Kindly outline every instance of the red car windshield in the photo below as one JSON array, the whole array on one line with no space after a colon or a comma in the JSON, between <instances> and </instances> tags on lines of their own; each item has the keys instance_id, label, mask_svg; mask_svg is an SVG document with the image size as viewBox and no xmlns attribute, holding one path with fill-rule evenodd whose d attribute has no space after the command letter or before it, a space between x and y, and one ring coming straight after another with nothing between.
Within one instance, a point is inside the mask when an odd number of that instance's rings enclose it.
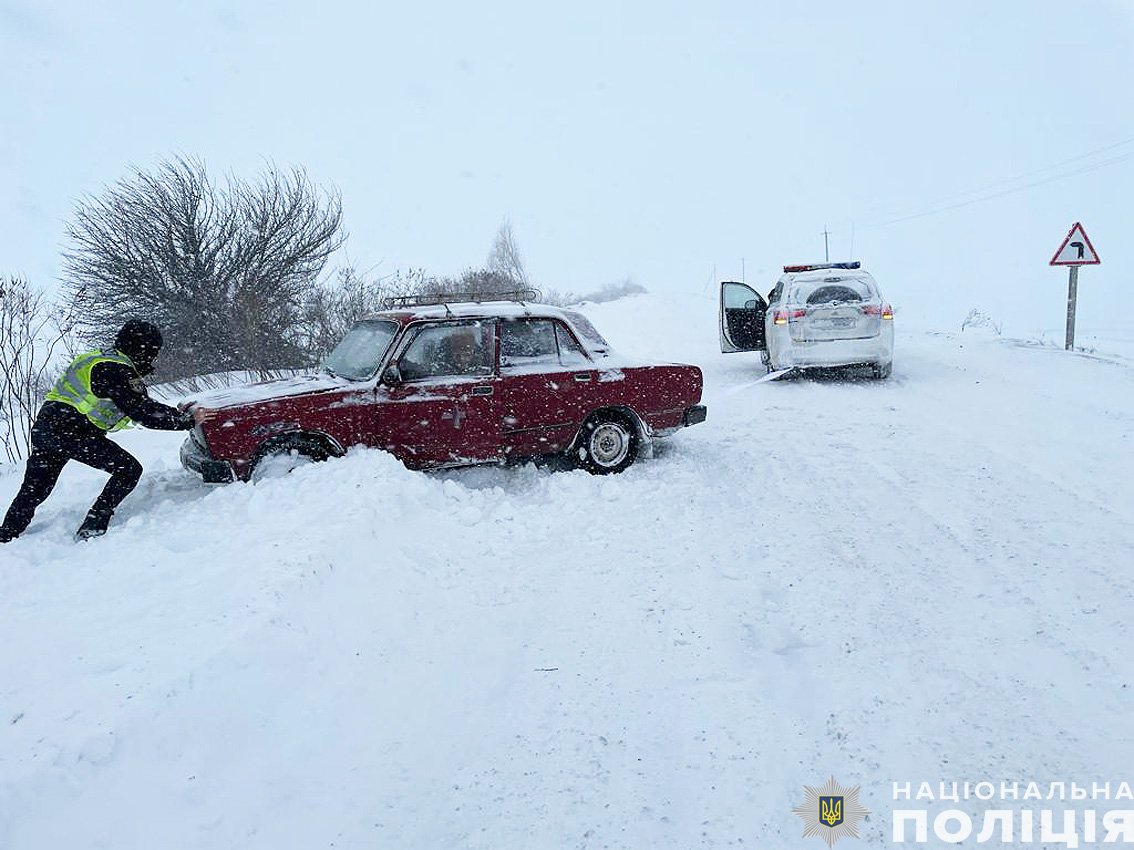
<instances>
[{"instance_id":1,"label":"red car windshield","mask_svg":"<svg viewBox=\"0 0 1134 850\"><path fill-rule=\"evenodd\" d=\"M374 375L399 327L397 323L389 320L369 320L356 324L328 356L323 365L333 375L351 380L364 380Z\"/></svg>"}]
</instances>

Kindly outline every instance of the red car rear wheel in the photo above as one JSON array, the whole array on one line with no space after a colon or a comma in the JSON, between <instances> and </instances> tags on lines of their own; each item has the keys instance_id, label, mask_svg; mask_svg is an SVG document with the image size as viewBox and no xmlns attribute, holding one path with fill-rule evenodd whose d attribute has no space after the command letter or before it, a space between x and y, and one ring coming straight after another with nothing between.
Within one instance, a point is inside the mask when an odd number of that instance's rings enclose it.
<instances>
[{"instance_id":1,"label":"red car rear wheel","mask_svg":"<svg viewBox=\"0 0 1134 850\"><path fill-rule=\"evenodd\" d=\"M625 416L610 411L593 415L583 427L579 444L580 459L584 468L594 474L614 474L622 472L632 464L637 457L639 442L636 426Z\"/></svg>"}]
</instances>

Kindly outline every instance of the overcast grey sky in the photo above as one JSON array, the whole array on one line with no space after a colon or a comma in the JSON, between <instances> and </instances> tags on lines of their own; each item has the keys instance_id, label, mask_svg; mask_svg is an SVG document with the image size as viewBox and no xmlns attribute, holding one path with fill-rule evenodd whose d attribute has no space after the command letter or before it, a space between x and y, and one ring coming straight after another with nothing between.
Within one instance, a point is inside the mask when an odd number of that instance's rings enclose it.
<instances>
[{"instance_id":1,"label":"overcast grey sky","mask_svg":"<svg viewBox=\"0 0 1134 850\"><path fill-rule=\"evenodd\" d=\"M64 229L76 199L169 156L201 157L214 174L253 177L267 163L304 166L314 181L340 190L350 237L340 261L381 272L412 266L447 275L483 261L500 222L509 218L530 271L543 287L586 291L627 276L654 291L711 293L713 277L745 279L766 291L784 262L822 259L824 226L830 226L833 256L862 258L900 310L943 328L958 326L970 306L983 308L1017 332L1061 327L1067 272L1046 266L1073 221L1082 220L1104 263L1080 275L1082 322L1134 327L1134 214L1134 0L886 2L702 2L444 3L322 2L0 2L0 44L3 54L0 226L0 271L54 287Z\"/></svg>"}]
</instances>

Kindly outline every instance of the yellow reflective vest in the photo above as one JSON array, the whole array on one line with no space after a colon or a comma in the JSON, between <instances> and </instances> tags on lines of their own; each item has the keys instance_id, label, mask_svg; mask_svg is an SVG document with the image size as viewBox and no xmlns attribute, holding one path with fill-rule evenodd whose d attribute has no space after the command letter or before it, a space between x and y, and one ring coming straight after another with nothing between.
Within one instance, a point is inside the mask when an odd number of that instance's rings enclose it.
<instances>
[{"instance_id":1,"label":"yellow reflective vest","mask_svg":"<svg viewBox=\"0 0 1134 850\"><path fill-rule=\"evenodd\" d=\"M101 362L112 362L126 365L136 372L136 367L130 358L113 348L86 352L76 357L47 394L46 400L64 403L84 414L91 423L105 431L116 431L129 426L132 422L110 399L100 398L93 393L91 386L92 369Z\"/></svg>"}]
</instances>

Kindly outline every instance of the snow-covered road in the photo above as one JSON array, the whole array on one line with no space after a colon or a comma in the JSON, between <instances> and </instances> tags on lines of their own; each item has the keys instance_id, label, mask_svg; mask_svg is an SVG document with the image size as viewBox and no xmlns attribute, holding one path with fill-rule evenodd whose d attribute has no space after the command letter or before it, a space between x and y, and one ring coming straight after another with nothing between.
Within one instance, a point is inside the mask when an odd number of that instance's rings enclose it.
<instances>
[{"instance_id":1,"label":"snow-covered road","mask_svg":"<svg viewBox=\"0 0 1134 850\"><path fill-rule=\"evenodd\" d=\"M790 810L829 775L862 787L867 844L889 844L892 781L1123 781L1134 756L1134 663L1127 648L1134 605L1134 362L1115 354L1076 355L992 336L899 328L894 377L887 382L816 380L764 382L755 356L718 354L715 304L710 298L639 296L586 311L619 351L701 364L709 420L658 444L655 454L614 478L525 467L421 475L372 450L257 484L205 487L176 466L177 435L132 431L121 438L146 461L147 474L105 538L78 546L69 538L102 478L70 467L26 537L0 550L0 848L307 848L820 847ZM0 467L0 500L5 506L18 485L18 468Z\"/></svg>"}]
</instances>

